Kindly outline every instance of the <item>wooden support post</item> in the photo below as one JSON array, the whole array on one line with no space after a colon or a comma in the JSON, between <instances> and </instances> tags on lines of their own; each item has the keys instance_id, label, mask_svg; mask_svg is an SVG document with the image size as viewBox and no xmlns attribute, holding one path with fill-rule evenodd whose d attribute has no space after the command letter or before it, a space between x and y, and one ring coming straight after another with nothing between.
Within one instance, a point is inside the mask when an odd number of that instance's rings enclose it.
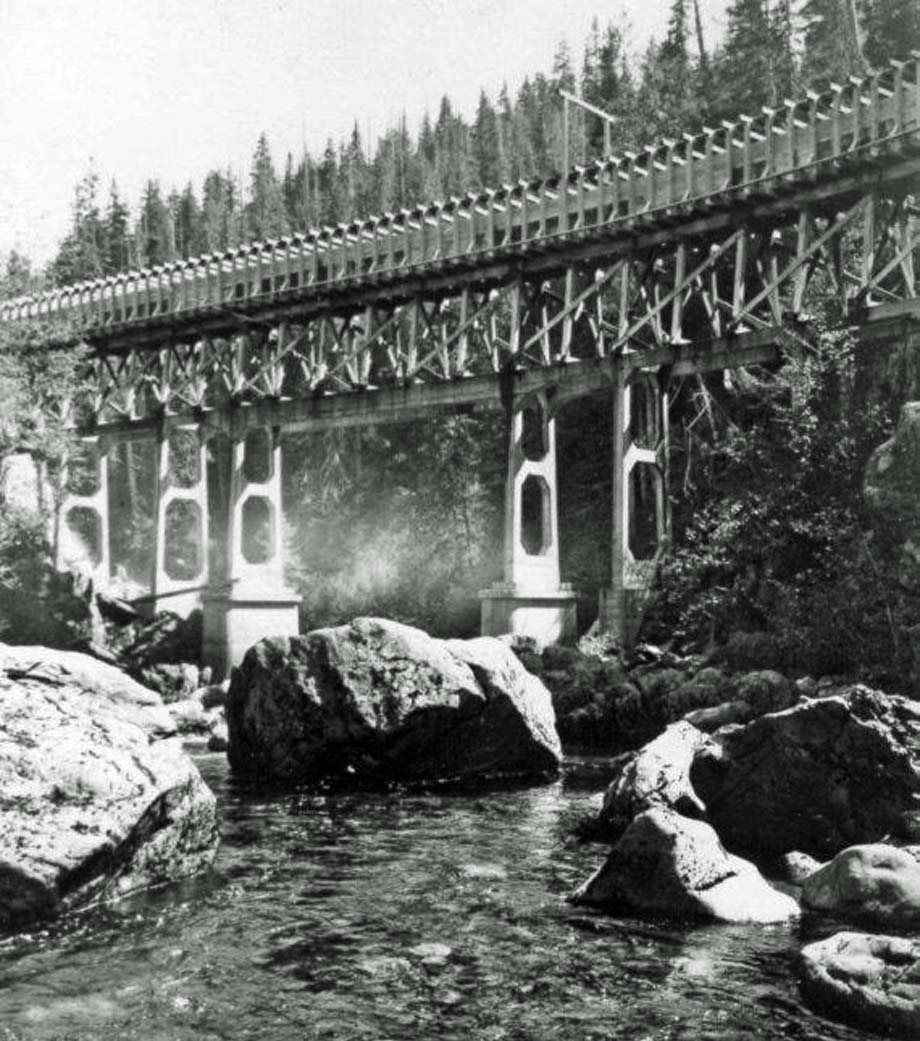
<instances>
[{"instance_id":1,"label":"wooden support post","mask_svg":"<svg viewBox=\"0 0 920 1041\"><path fill-rule=\"evenodd\" d=\"M509 348L512 364L514 364L521 350L521 296L522 286L519 278L512 285L510 291L510 319Z\"/></svg>"},{"instance_id":2,"label":"wooden support post","mask_svg":"<svg viewBox=\"0 0 920 1041\"><path fill-rule=\"evenodd\" d=\"M464 376L468 374L469 337L468 330L470 297L468 288L464 288L461 293L460 300L460 315L459 319L461 331L458 337L458 341L455 371L457 375Z\"/></svg>"},{"instance_id":3,"label":"wooden support post","mask_svg":"<svg viewBox=\"0 0 920 1041\"><path fill-rule=\"evenodd\" d=\"M572 305L574 294L574 268L568 267L564 277L564 307L566 314L562 324L562 341L560 355L560 360L565 361L570 360L574 321L574 315Z\"/></svg>"},{"instance_id":4,"label":"wooden support post","mask_svg":"<svg viewBox=\"0 0 920 1041\"><path fill-rule=\"evenodd\" d=\"M672 343L682 342L683 338L682 330L683 324L683 301L684 291L682 290L676 294L672 303L670 338ZM679 287L684 283L686 271L686 246L682 241L677 247L675 256L674 277L674 287Z\"/></svg>"},{"instance_id":5,"label":"wooden support post","mask_svg":"<svg viewBox=\"0 0 920 1041\"><path fill-rule=\"evenodd\" d=\"M861 265L861 287L870 285L875 264L876 242L876 223L877 201L875 194L871 194L866 197L863 215Z\"/></svg>"},{"instance_id":6,"label":"wooden support post","mask_svg":"<svg viewBox=\"0 0 920 1041\"><path fill-rule=\"evenodd\" d=\"M628 634L625 588L626 547L628 516L628 490L625 461L626 433L629 421L625 363L624 356L619 354L614 361L614 380L612 410L613 429L612 444L611 566L610 587L602 595L600 614L601 627L608 632L622 645L626 643Z\"/></svg>"}]
</instances>

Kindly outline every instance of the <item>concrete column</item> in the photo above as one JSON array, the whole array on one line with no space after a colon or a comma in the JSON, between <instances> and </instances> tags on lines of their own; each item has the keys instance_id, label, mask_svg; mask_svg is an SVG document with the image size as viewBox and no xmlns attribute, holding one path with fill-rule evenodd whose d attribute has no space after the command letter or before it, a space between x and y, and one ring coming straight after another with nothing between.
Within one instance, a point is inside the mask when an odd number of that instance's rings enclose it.
<instances>
[{"instance_id":1,"label":"concrete column","mask_svg":"<svg viewBox=\"0 0 920 1041\"><path fill-rule=\"evenodd\" d=\"M505 502L504 557L504 581L481 593L481 627L484 635L497 635L508 632L531 638L540 646L574 638L576 632L575 595L570 586L560 584L555 420L549 409L546 395L540 392L515 403L511 415Z\"/></svg>"},{"instance_id":2,"label":"concrete column","mask_svg":"<svg viewBox=\"0 0 920 1041\"><path fill-rule=\"evenodd\" d=\"M149 602L152 614L164 609L186 617L202 604L202 598L208 584L208 527L207 442L201 427L193 424L169 426L163 424L158 431L156 448L155 533L155 549ZM181 508L181 503L187 503L197 514L195 543L198 560L192 562L175 560L169 541L170 524L175 522L175 515ZM192 480L185 483L180 482L171 456L169 436L171 429L191 433L196 439L195 457L196 469Z\"/></svg>"},{"instance_id":3,"label":"concrete column","mask_svg":"<svg viewBox=\"0 0 920 1041\"><path fill-rule=\"evenodd\" d=\"M668 432L667 395L661 388L656 374L637 371L627 381L622 363L618 362L615 372L613 403L611 559L611 580L609 588L600 592L599 625L625 647L635 641L654 577L656 565L667 545L670 523L670 511L667 490L667 442ZM650 546L649 531L641 532L642 522L636 500L639 487L639 467L643 467L647 486L651 484L654 515L654 546Z\"/></svg>"},{"instance_id":4,"label":"concrete column","mask_svg":"<svg viewBox=\"0 0 920 1041\"><path fill-rule=\"evenodd\" d=\"M96 436L82 439L82 443L93 455L94 487L93 492L79 493L67 492L65 476L65 491L60 511L60 523L57 541L56 566L59 571L74 569L90 573L96 590L107 588L111 573L108 498L108 443L104 438ZM90 546L77 529L81 525L92 525L94 536Z\"/></svg>"},{"instance_id":5,"label":"concrete column","mask_svg":"<svg viewBox=\"0 0 920 1041\"><path fill-rule=\"evenodd\" d=\"M611 574L610 588L600 591L599 618L601 628L612 635L621 644L628 643L625 590L625 561L627 552L628 514L628 477L625 470L624 462L629 423L629 389L626 383L621 355L616 361L612 407L613 417L612 452Z\"/></svg>"},{"instance_id":6,"label":"concrete column","mask_svg":"<svg viewBox=\"0 0 920 1041\"><path fill-rule=\"evenodd\" d=\"M227 586L221 590L213 590L205 597L203 658L212 668L215 680L221 678L240 661L250 646L264 637L297 635L300 598L285 586L283 570L283 526L280 428L275 427L254 427L246 431L235 431L231 438L231 477L226 546L227 560Z\"/></svg>"}]
</instances>

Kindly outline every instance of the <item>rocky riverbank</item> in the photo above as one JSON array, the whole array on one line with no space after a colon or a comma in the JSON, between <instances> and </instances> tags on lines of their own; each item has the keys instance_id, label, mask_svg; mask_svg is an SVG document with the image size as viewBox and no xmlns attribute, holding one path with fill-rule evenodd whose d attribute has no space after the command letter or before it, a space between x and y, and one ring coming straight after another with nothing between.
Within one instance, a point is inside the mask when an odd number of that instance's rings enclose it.
<instances>
[{"instance_id":1,"label":"rocky riverbank","mask_svg":"<svg viewBox=\"0 0 920 1041\"><path fill-rule=\"evenodd\" d=\"M804 914L823 915L865 928L907 934L920 931L920 704L856 685L841 689L800 693L794 704L743 723L730 723L707 734L685 718L636 751L620 757L597 814L580 829L583 836L611 846L603 865L570 896L573 902L619 913L644 913L735 922L779 922ZM914 1037L920 1001L920 950L915 942L883 936L841 934L802 951L802 995L832 1016Z\"/></svg>"},{"instance_id":2,"label":"rocky riverbank","mask_svg":"<svg viewBox=\"0 0 920 1041\"><path fill-rule=\"evenodd\" d=\"M503 639L437 640L414 628L364 617L348 625L255 645L229 683L215 685L183 663L160 662L155 675L166 691L154 692L110 665L80 653L0 646L0 773L4 802L0 926L8 928L81 905L186 877L208 867L218 841L214 800L180 746L183 739L226 751L237 776L294 787L314 781L425 784L447 780L474 783L554 777L562 764L558 729L616 757L608 760L609 782L595 813L577 827L581 839L608 847L596 870L569 894L573 904L618 916L762 924L823 917L866 933L843 932L802 949L799 967L803 997L822 1013L872 1026L872 1014L891 1031L911 1037L920 1000L920 959L913 936L920 928L920 705L910 699L832 680L791 680L769 669L732 673L723 665L642 647L629 656L551 648L539 654ZM174 629L162 619L147 631Z\"/></svg>"}]
</instances>

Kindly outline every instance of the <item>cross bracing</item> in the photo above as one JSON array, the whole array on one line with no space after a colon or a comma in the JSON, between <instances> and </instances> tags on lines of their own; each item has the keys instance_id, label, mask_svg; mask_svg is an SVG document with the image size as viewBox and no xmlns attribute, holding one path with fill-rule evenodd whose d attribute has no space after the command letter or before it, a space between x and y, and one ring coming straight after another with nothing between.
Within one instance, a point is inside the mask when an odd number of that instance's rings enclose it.
<instances>
[{"instance_id":1,"label":"cross bracing","mask_svg":"<svg viewBox=\"0 0 920 1041\"><path fill-rule=\"evenodd\" d=\"M612 579L599 608L602 624L626 639L668 539L668 380L775 360L785 351L808 350L808 311L817 299L836 298L842 319L870 339L920 315L917 276L920 224L914 198L920 187L920 60L916 58L774 109L620 157L608 156L569 172L365 220L0 304L0 320L68 316L92 348L91 436L102 476L107 452L122 439L152 438L157 444L157 552L151 599L199 594L207 585L205 552L193 587L168 573L169 512L181 506L198 514L200 548L208 541L206 464L193 487L176 488L170 475L171 435L192 431L204 461L210 437L228 435L233 453L227 575L233 590L205 598L205 629L225 666L252 633L249 619L262 611L267 631L296 630L296 601L283 586L280 473L282 431L418 419L433 408L487 407L510 414L504 581L483 594L483 631L519 631L558 638L574 625L574 594L559 581L555 414L566 401L603 392L613 401ZM272 553L257 561L245 556L247 508L260 506ZM101 475L94 499L64 505L105 516L105 481ZM246 460L253 454L269 461L264 480L247 476ZM541 429L542 455L527 455L523 430ZM635 537L641 511L654 518L650 537ZM524 534L526 512L539 516L539 538ZM110 562L101 550L97 570L104 581Z\"/></svg>"}]
</instances>

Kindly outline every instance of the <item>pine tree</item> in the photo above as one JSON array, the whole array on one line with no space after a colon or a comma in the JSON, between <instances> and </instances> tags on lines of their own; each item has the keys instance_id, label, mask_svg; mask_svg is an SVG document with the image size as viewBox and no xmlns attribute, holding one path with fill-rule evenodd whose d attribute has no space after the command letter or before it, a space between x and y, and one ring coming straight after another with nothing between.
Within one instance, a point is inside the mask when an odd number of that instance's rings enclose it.
<instances>
[{"instance_id":1,"label":"pine tree","mask_svg":"<svg viewBox=\"0 0 920 1041\"><path fill-rule=\"evenodd\" d=\"M700 110L695 72L689 54L689 27L685 0L673 0L667 34L661 45L650 44L643 63L643 79L640 93L642 122L649 137L674 136L697 127L700 122Z\"/></svg>"},{"instance_id":2,"label":"pine tree","mask_svg":"<svg viewBox=\"0 0 920 1041\"><path fill-rule=\"evenodd\" d=\"M478 186L493 186L498 184L500 180L498 168L499 140L496 113L484 90L481 90L475 119L470 136L473 177Z\"/></svg>"},{"instance_id":3,"label":"pine tree","mask_svg":"<svg viewBox=\"0 0 920 1041\"><path fill-rule=\"evenodd\" d=\"M915 0L860 0L862 18L860 27L865 35L864 58L871 65L880 66L892 58L903 60L909 57L912 51L920 50L920 4ZM850 0L854 5L858 0Z\"/></svg>"},{"instance_id":4,"label":"pine tree","mask_svg":"<svg viewBox=\"0 0 920 1041\"><path fill-rule=\"evenodd\" d=\"M357 121L355 121L348 143L341 152L340 165L340 176L342 183L341 195L344 201L344 211L347 219L359 219L369 216L372 206L372 198L368 166Z\"/></svg>"},{"instance_id":5,"label":"pine tree","mask_svg":"<svg viewBox=\"0 0 920 1041\"><path fill-rule=\"evenodd\" d=\"M247 233L254 239L260 240L277 238L287 233L288 227L282 193L273 164L266 134L262 133L259 137L253 157L250 178L250 198L246 210Z\"/></svg>"},{"instance_id":6,"label":"pine tree","mask_svg":"<svg viewBox=\"0 0 920 1041\"><path fill-rule=\"evenodd\" d=\"M200 255L207 249L207 242L201 209L191 183L189 183L181 194L173 194L170 199L170 208L172 215L177 255L186 258Z\"/></svg>"},{"instance_id":7,"label":"pine tree","mask_svg":"<svg viewBox=\"0 0 920 1041\"><path fill-rule=\"evenodd\" d=\"M135 237L138 244L139 262L147 268L161 265L175 259L175 249L171 217L168 209L162 197L159 181L149 180L144 188L137 230Z\"/></svg>"},{"instance_id":8,"label":"pine tree","mask_svg":"<svg viewBox=\"0 0 920 1041\"><path fill-rule=\"evenodd\" d=\"M232 175L215 170L207 174L202 189L201 233L203 242L203 251L217 251L226 249L233 241L231 232L234 223L235 193Z\"/></svg>"},{"instance_id":9,"label":"pine tree","mask_svg":"<svg viewBox=\"0 0 920 1041\"><path fill-rule=\"evenodd\" d=\"M504 83L499 94L496 111L497 156L496 158L497 176L500 183L507 183L513 179L512 169L513 163L513 116L510 96L507 83Z\"/></svg>"},{"instance_id":10,"label":"pine tree","mask_svg":"<svg viewBox=\"0 0 920 1041\"><path fill-rule=\"evenodd\" d=\"M42 279L33 273L31 263L28 258L13 249L8 253L4 263L0 267L0 300L8 299L37 292L41 289Z\"/></svg>"},{"instance_id":11,"label":"pine tree","mask_svg":"<svg viewBox=\"0 0 920 1041\"><path fill-rule=\"evenodd\" d=\"M92 165L75 187L73 214L71 229L63 241L51 266L52 277L60 285L82 280L96 278L104 273L105 234L98 204L98 174Z\"/></svg>"},{"instance_id":12,"label":"pine tree","mask_svg":"<svg viewBox=\"0 0 920 1041\"><path fill-rule=\"evenodd\" d=\"M129 270L136 262L133 240L130 231L130 210L120 196L114 178L110 187L109 201L104 224L104 244L103 266L106 274Z\"/></svg>"},{"instance_id":13,"label":"pine tree","mask_svg":"<svg viewBox=\"0 0 920 1041\"><path fill-rule=\"evenodd\" d=\"M337 155L334 143L330 137L327 141L317 173L320 208L318 216L319 224L325 226L335 226L339 221L344 220L345 216L338 177L338 166Z\"/></svg>"},{"instance_id":14,"label":"pine tree","mask_svg":"<svg viewBox=\"0 0 920 1041\"><path fill-rule=\"evenodd\" d=\"M718 106L721 114L727 117L736 117L741 113L755 116L763 105L777 106L792 93L794 65L792 56L791 15L788 0L779 0L775 11L771 11L768 0L733 0L728 9L728 28L724 52L718 66Z\"/></svg>"}]
</instances>

